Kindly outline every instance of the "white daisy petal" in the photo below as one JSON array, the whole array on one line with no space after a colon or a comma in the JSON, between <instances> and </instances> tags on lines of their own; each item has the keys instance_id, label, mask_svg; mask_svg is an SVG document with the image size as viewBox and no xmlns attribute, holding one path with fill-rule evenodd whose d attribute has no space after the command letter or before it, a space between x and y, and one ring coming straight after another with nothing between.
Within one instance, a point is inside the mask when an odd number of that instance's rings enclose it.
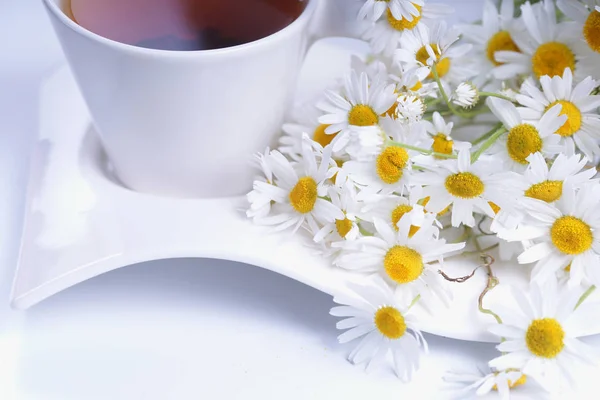
<instances>
[{"instance_id":1,"label":"white daisy petal","mask_svg":"<svg viewBox=\"0 0 600 400\"><path fill-rule=\"evenodd\" d=\"M341 343L346 343L358 338L372 331L374 328L372 325L364 325L358 326L347 331L338 336L338 341Z\"/></svg>"},{"instance_id":2,"label":"white daisy petal","mask_svg":"<svg viewBox=\"0 0 600 400\"><path fill-rule=\"evenodd\" d=\"M547 242L542 242L535 245L528 249L524 252L518 257L518 262L521 264L525 264L534 262L539 260L545 257L551 253L553 248L552 245Z\"/></svg>"},{"instance_id":3,"label":"white daisy petal","mask_svg":"<svg viewBox=\"0 0 600 400\"><path fill-rule=\"evenodd\" d=\"M489 362L490 367L500 370L504 370L512 368L520 368L527 362L528 358L528 354L524 351L509 353L494 359Z\"/></svg>"},{"instance_id":4,"label":"white daisy petal","mask_svg":"<svg viewBox=\"0 0 600 400\"><path fill-rule=\"evenodd\" d=\"M506 352L523 351L527 349L527 347L525 343L521 340L508 340L501 343L497 346L497 349L502 352Z\"/></svg>"},{"instance_id":5,"label":"white daisy petal","mask_svg":"<svg viewBox=\"0 0 600 400\"><path fill-rule=\"evenodd\" d=\"M494 114L502 121L505 126L509 129L521 123L521 118L515 106L510 102L505 100L492 97L489 97L487 101L488 105Z\"/></svg>"},{"instance_id":6,"label":"white daisy petal","mask_svg":"<svg viewBox=\"0 0 600 400\"><path fill-rule=\"evenodd\" d=\"M362 337L355 349L350 353L349 358L355 364L367 363L367 369L371 369L377 366L385 359L388 349L392 349L394 368L400 378L410 378L414 370L418 368L421 349L427 348L425 342L414 339L420 334L414 326L411 318L405 316L404 310L407 308L407 304L400 304L390 288L388 288L382 280L373 280L370 286L358 285L349 285L355 292L357 296L362 298L368 306L369 312L362 308L355 310L356 299L347 298L349 305L332 308L331 315L357 315L341 321L337 325L338 329L351 328L339 336L338 340L343 343ZM382 325L378 322L381 317L386 322Z\"/></svg>"}]
</instances>

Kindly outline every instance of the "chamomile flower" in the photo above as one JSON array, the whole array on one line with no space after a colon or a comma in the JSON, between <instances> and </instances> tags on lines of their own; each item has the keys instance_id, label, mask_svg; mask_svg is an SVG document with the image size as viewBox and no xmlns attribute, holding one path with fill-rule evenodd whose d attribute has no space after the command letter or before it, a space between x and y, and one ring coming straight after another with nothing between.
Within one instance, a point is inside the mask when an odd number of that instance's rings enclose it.
<instances>
[{"instance_id":1,"label":"chamomile flower","mask_svg":"<svg viewBox=\"0 0 600 400\"><path fill-rule=\"evenodd\" d=\"M251 218L254 220L259 220L269 214L271 209L271 199L266 192L258 190L252 190L247 196L250 207L247 211L247 217ZM265 184L269 185L273 184L273 173L271 169L269 158L270 158L270 149L267 147L264 153L259 153L254 156L254 163L260 173L256 178L256 182L264 182L259 185Z\"/></svg>"},{"instance_id":2,"label":"chamomile flower","mask_svg":"<svg viewBox=\"0 0 600 400\"><path fill-rule=\"evenodd\" d=\"M545 112L538 121L527 122L522 118L514 104L506 100L489 97L487 102L492 112L504 125L508 130L508 134L502 136L491 150L492 155L499 156L511 170L523 171L529 163L527 158L531 154L539 152L548 157L560 153L564 147L560 145L560 136L554 134L567 121L567 115L560 115L562 107L560 104L555 105Z\"/></svg>"},{"instance_id":3,"label":"chamomile flower","mask_svg":"<svg viewBox=\"0 0 600 400\"><path fill-rule=\"evenodd\" d=\"M283 134L279 141L279 151L292 159L297 161L301 159L302 155L302 138L305 133L309 135L311 139L323 147L329 145L336 136L336 133L330 134L324 133L329 125L319 123L319 117L323 114L312 102L301 106L294 110L293 121L283 125Z\"/></svg>"},{"instance_id":4,"label":"chamomile flower","mask_svg":"<svg viewBox=\"0 0 600 400\"><path fill-rule=\"evenodd\" d=\"M466 398L472 398L468 395L475 395L471 397L484 396L493 391L497 391L500 399L505 400L509 400L511 390L519 388L527 383L527 376L516 370L503 371L475 372L467 372L461 373L449 372L444 375L443 379L447 382L453 385L455 390L453 392L454 398L463 400Z\"/></svg>"},{"instance_id":5,"label":"chamomile flower","mask_svg":"<svg viewBox=\"0 0 600 400\"><path fill-rule=\"evenodd\" d=\"M579 155L567 156L563 154L559 154L550 167L541 153L537 152L528 157L529 164L523 175L524 181L524 190L521 195L526 199L516 201L520 203L530 198L552 203L560 199L563 193L563 187L567 184L578 188L590 180L596 173L594 168L585 169L587 162L586 158ZM523 220L526 216L527 210L520 207L507 210L501 210L492 223L491 230L501 234L508 230L515 229ZM523 250L522 245L519 255Z\"/></svg>"},{"instance_id":6,"label":"chamomile flower","mask_svg":"<svg viewBox=\"0 0 600 400\"><path fill-rule=\"evenodd\" d=\"M580 71L582 76L591 76L600 80L600 73L597 68L600 62L600 1L596 0L558 0L557 5L562 12L576 23L568 28L574 28L573 34L583 38L574 42L574 49L576 54L580 55L577 67Z\"/></svg>"},{"instance_id":7,"label":"chamomile flower","mask_svg":"<svg viewBox=\"0 0 600 400\"><path fill-rule=\"evenodd\" d=\"M477 88L473 84L466 82L460 83L452 96L452 102L457 105L466 108L470 108L477 104L479 98L479 94Z\"/></svg>"},{"instance_id":8,"label":"chamomile flower","mask_svg":"<svg viewBox=\"0 0 600 400\"><path fill-rule=\"evenodd\" d=\"M458 151L471 148L471 143L454 140L451 136L454 123L449 121L447 124L443 117L438 112L434 112L432 116L432 121L424 121L427 133L431 136L431 140L427 143L426 148L431 148L434 152L444 154L452 154L456 151Z\"/></svg>"},{"instance_id":9,"label":"chamomile flower","mask_svg":"<svg viewBox=\"0 0 600 400\"><path fill-rule=\"evenodd\" d=\"M490 160L479 159L472 164L469 150L460 150L457 159L439 161L436 165L424 165L427 171L414 175L414 182L424 185L422 195L430 198L426 206L429 211L438 213L452 205L452 225L456 227L461 225L474 226L475 222L473 212L478 211L494 218L498 208L511 208L517 195L516 189L519 185L518 175L509 171L498 170L497 164Z\"/></svg>"},{"instance_id":10,"label":"chamomile flower","mask_svg":"<svg viewBox=\"0 0 600 400\"><path fill-rule=\"evenodd\" d=\"M388 144L388 138L401 143L414 146L419 146L423 138L422 133L424 129L421 123L409 125L390 118L384 118L381 123L384 132L387 137L383 145L378 148L378 153L368 154L363 154L363 158L359 160L351 160L344 163L342 167L344 171L342 176L347 176L349 180L362 187L367 186L371 192L384 195L394 193L403 193L410 184L410 177L412 173L412 158L420 153L397 146Z\"/></svg>"},{"instance_id":11,"label":"chamomile flower","mask_svg":"<svg viewBox=\"0 0 600 400\"><path fill-rule=\"evenodd\" d=\"M352 160L345 162L342 167L345 176L352 182L361 187L365 186L374 192L382 194L403 193L410 184L410 180L412 164L409 153L405 148L390 145L382 148L379 154L373 159L367 159L362 161Z\"/></svg>"},{"instance_id":12,"label":"chamomile flower","mask_svg":"<svg viewBox=\"0 0 600 400\"><path fill-rule=\"evenodd\" d=\"M560 153L549 168L548 165L541 153L535 153L529 156L529 166L525 172L524 177L527 187L523 196L552 203L562 198L563 188L565 181L576 187L580 187L594 177L596 172L594 168L585 169L587 162L586 158L577 154L569 156Z\"/></svg>"},{"instance_id":13,"label":"chamomile flower","mask_svg":"<svg viewBox=\"0 0 600 400\"><path fill-rule=\"evenodd\" d=\"M553 203L548 203L542 200L530 199L522 204L527 210L528 217L517 230L499 233L508 241L531 239L536 243L518 256L518 262L523 264L537 262L531 273L531 281L543 283L556 279L556 274L570 266L569 282L571 286L587 283L600 285L600 272L597 267L600 263L600 187L596 181L585 185L577 191L570 185L563 185L561 197Z\"/></svg>"},{"instance_id":14,"label":"chamomile flower","mask_svg":"<svg viewBox=\"0 0 600 400\"><path fill-rule=\"evenodd\" d=\"M421 120L426 108L425 104L423 100L420 96L411 94L400 94L397 99L396 112L396 118L405 123L415 123Z\"/></svg>"},{"instance_id":15,"label":"chamomile flower","mask_svg":"<svg viewBox=\"0 0 600 400\"><path fill-rule=\"evenodd\" d=\"M415 195L411 198L393 195L384 196L378 195L365 198L365 203L362 209L363 217L366 221L372 222L377 218L391 225L394 230L398 231L398 224L401 218L408 214L411 221L409 235L414 235L419 229L425 219L435 219L435 214L426 213L422 205L419 205ZM432 225L428 222L425 222L426 225Z\"/></svg>"},{"instance_id":16,"label":"chamomile flower","mask_svg":"<svg viewBox=\"0 0 600 400\"><path fill-rule=\"evenodd\" d=\"M373 52L390 57L399 46L400 39L404 33L410 32L417 27L422 26L425 21L431 20L444 17L452 13L453 9L447 5L431 3L426 3L422 6L416 6L419 14L410 20L404 18L400 19L396 19L390 10L386 11L382 18L375 23L365 23L362 36L364 40L369 42Z\"/></svg>"},{"instance_id":17,"label":"chamomile flower","mask_svg":"<svg viewBox=\"0 0 600 400\"><path fill-rule=\"evenodd\" d=\"M251 202L248 216L253 217L256 224L272 226L278 231L293 227L294 232L304 224L313 233L319 230L317 222L330 222L344 219L344 214L340 209L330 202L322 198L326 193L325 183L330 165L330 155L331 147L327 147L324 151L315 150L313 143L305 133L302 145L302 160L294 165L278 151L274 150L264 159L273 175L271 182L257 180L247 198ZM262 210L266 201L272 203L269 214L265 215L264 211L255 211Z\"/></svg>"},{"instance_id":18,"label":"chamomile flower","mask_svg":"<svg viewBox=\"0 0 600 400\"><path fill-rule=\"evenodd\" d=\"M406 121L410 121L414 122L420 119L427 108L423 99L427 96L436 96L436 92L437 85L435 82L423 83L429 73L428 67L418 67L410 69L404 69L396 63L392 69L388 77L396 85L397 100L386 113L386 115L395 119L400 118Z\"/></svg>"},{"instance_id":19,"label":"chamomile flower","mask_svg":"<svg viewBox=\"0 0 600 400\"><path fill-rule=\"evenodd\" d=\"M529 295L524 294L522 289L512 288L512 294L515 300L513 307L502 305L495 306L494 310L502 319L504 323L491 326L489 331L505 340L496 347L503 355L489 362L490 367L500 370L517 369L527 376L548 384L556 382L562 378L570 378L577 361L597 362L594 351L585 344L577 339L582 329L571 316L582 311L574 308L582 293L582 290L558 290L556 281L551 281L542 287L536 284L531 285Z\"/></svg>"},{"instance_id":20,"label":"chamomile flower","mask_svg":"<svg viewBox=\"0 0 600 400\"><path fill-rule=\"evenodd\" d=\"M352 131L357 127L376 126L379 122L381 117L392 105L397 97L394 93L394 85L383 82L370 82L365 72L357 75L354 71L346 76L343 94L331 90L325 91L326 101L320 102L317 106L326 113L317 120L321 123L329 125L325 130L326 134L337 134L333 146L333 151L339 151L345 147L350 140Z\"/></svg>"},{"instance_id":21,"label":"chamomile flower","mask_svg":"<svg viewBox=\"0 0 600 400\"><path fill-rule=\"evenodd\" d=\"M413 30L404 34L400 40L400 48L394 52L395 61L401 63L405 68L426 67L430 69L435 68L438 77L444 81L459 83L465 81L476 72L462 64L459 59L471 50L471 44L464 44L454 45L459 38L458 32L453 29L448 30L446 24L442 21L430 28L425 25L419 25ZM433 72L429 73L428 78L433 78Z\"/></svg>"},{"instance_id":22,"label":"chamomile flower","mask_svg":"<svg viewBox=\"0 0 600 400\"><path fill-rule=\"evenodd\" d=\"M355 240L360 235L357 219L357 214L359 214L362 206L356 197L356 188L352 185L346 184L339 188L332 187L328 188L328 195L333 205L343 211L344 219L338 219L324 223L323 227L318 231L314 237L314 241L318 243L330 244L333 242L348 240Z\"/></svg>"},{"instance_id":23,"label":"chamomile flower","mask_svg":"<svg viewBox=\"0 0 600 400\"><path fill-rule=\"evenodd\" d=\"M554 76L563 74L564 69L569 68L576 73L576 55L574 49L574 43L575 39L563 23L558 23L553 0L545 0L541 6L534 9L529 2L522 6L522 16L526 31L513 31L512 39L517 45L519 51L511 50L495 51L495 60L501 64L494 68L494 76L499 79L506 79L522 75L533 75L539 79L545 75Z\"/></svg>"},{"instance_id":24,"label":"chamomile flower","mask_svg":"<svg viewBox=\"0 0 600 400\"><path fill-rule=\"evenodd\" d=\"M356 364L367 363L367 371L386 359L387 355L391 353L395 373L399 378L407 381L411 380L413 374L419 367L420 351L428 351L427 344L421 333L416 327L416 321L409 309L410 302L400 303L389 287L379 280L375 280L371 286L348 285L354 292L356 296L340 295L334 297L334 302L341 305L331 308L330 315L346 318L337 323L337 328L342 330L348 329L337 338L342 344L361 338L359 343L349 356L350 361Z\"/></svg>"},{"instance_id":25,"label":"chamomile flower","mask_svg":"<svg viewBox=\"0 0 600 400\"><path fill-rule=\"evenodd\" d=\"M422 9L424 5L424 0L366 0L364 4L359 11L358 16L359 19L369 18L372 22L377 20L388 10L395 19L400 20L404 19L408 22L412 22L414 18L420 18Z\"/></svg>"},{"instance_id":26,"label":"chamomile flower","mask_svg":"<svg viewBox=\"0 0 600 400\"><path fill-rule=\"evenodd\" d=\"M422 67L404 68L399 64L394 64L394 65L390 72L389 77L396 85L396 89L397 93L401 93L417 95L423 97L437 97L437 84L434 82L425 82L426 79L430 72L429 67L421 66Z\"/></svg>"},{"instance_id":27,"label":"chamomile flower","mask_svg":"<svg viewBox=\"0 0 600 400\"><path fill-rule=\"evenodd\" d=\"M590 160L600 154L600 147L598 143L600 136L600 114L598 110L600 103L600 96L590 94L599 84L599 83L588 77L573 87L573 78L571 70L566 68L562 76L544 76L540 78L542 90L538 89L532 81L528 80L522 85L521 94L516 97L517 101L525 107L518 109L524 120L539 121L545 112L553 106L558 104L562 106L560 115L565 115L568 119L555 133L560 136L560 144L565 146L565 150L568 156L574 154L576 145Z\"/></svg>"},{"instance_id":28,"label":"chamomile flower","mask_svg":"<svg viewBox=\"0 0 600 400\"><path fill-rule=\"evenodd\" d=\"M473 50L471 55L482 73L479 75L478 84L481 85L491 78L491 71L502 63L496 60L495 55L497 51L509 51L520 52L519 48L513 39L513 32L518 26L517 20L514 16L514 0L502 0L498 9L492 0L483 0L483 15L481 24L467 25L460 25L459 28L466 42L473 43Z\"/></svg>"},{"instance_id":29,"label":"chamomile flower","mask_svg":"<svg viewBox=\"0 0 600 400\"><path fill-rule=\"evenodd\" d=\"M367 161L372 159L375 155L380 153L386 144L386 141L390 139L380 125L375 126L363 127L356 127L351 134L351 138L345 149L346 153L350 156L351 160L362 161ZM381 118L385 120L390 118Z\"/></svg>"},{"instance_id":30,"label":"chamomile flower","mask_svg":"<svg viewBox=\"0 0 600 400\"><path fill-rule=\"evenodd\" d=\"M429 263L436 261L441 261L444 255L461 250L466 243L447 244L445 240L437 238L438 228L433 223L432 219L424 218L419 228L415 231L412 224L415 219L408 213L401 218L397 225L398 231L394 230L391 225L375 217L374 222L376 233L374 237L363 237L351 242L346 243L338 257L334 260L334 264L344 269L381 276L390 287L396 288L396 294L406 300L413 299L420 294L423 301L428 304L436 297L448 304L450 298L450 294L444 284L443 280L437 271L437 267Z\"/></svg>"}]
</instances>

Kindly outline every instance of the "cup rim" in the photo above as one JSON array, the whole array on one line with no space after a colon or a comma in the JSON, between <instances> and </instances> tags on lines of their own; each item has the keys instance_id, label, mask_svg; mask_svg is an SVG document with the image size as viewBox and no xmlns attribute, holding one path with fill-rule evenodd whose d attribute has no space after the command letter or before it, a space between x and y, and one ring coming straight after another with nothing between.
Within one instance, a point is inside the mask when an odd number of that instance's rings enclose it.
<instances>
[{"instance_id":1,"label":"cup rim","mask_svg":"<svg viewBox=\"0 0 600 400\"><path fill-rule=\"evenodd\" d=\"M192 57L225 55L258 48L281 37L294 28L306 22L313 14L319 0L309 0L305 8L302 12L293 22L281 29L267 36L250 42L224 48L203 50L171 50L157 49L141 47L116 41L102 36L87 29L78 24L68 17L55 0L43 0L47 8L61 23L77 33L91 40L104 44L117 50L133 53L143 56Z\"/></svg>"}]
</instances>

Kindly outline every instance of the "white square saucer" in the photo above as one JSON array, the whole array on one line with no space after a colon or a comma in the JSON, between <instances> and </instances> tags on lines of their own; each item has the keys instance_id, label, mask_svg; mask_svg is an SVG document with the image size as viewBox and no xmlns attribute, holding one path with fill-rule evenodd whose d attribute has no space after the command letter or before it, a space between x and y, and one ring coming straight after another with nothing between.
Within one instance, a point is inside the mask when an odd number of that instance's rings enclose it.
<instances>
[{"instance_id":1,"label":"white square saucer","mask_svg":"<svg viewBox=\"0 0 600 400\"><path fill-rule=\"evenodd\" d=\"M247 206L245 197L210 199L172 199L134 192L121 185L111 172L105 155L90 121L89 113L68 67L63 66L50 75L42 86L40 96L39 139L33 152L24 226L18 266L10 299L14 308L25 309L64 289L101 274L129 265L151 260L190 257L231 260L268 269L304 283L332 295L345 291L345 282L359 281L365 277L333 267L330 261L314 254L309 238L301 235L270 234L247 219L243 212ZM452 338L477 341L493 341L494 337L486 332L488 325L494 322L491 317L477 312L477 298L485 286L487 278L483 270L463 284L449 284L454 299L449 309L440 304L427 310L416 304L423 331ZM351 55L365 56L368 48L363 42L342 38L331 38L317 42L309 52L298 85L298 100L311 98L349 69ZM506 282L525 287L529 270L521 266L497 262L494 268L502 283L486 296L486 305L501 301ZM466 275L478 264L475 258L458 257L446 262L444 269L456 276ZM588 323L590 334L600 332L600 318Z\"/></svg>"}]
</instances>

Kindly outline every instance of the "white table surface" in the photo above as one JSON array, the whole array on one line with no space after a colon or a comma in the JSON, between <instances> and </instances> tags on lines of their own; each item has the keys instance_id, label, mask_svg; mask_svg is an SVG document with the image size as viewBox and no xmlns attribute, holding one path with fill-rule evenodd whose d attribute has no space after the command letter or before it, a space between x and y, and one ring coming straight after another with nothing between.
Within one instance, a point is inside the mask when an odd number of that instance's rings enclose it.
<instances>
[{"instance_id":1,"label":"white table surface","mask_svg":"<svg viewBox=\"0 0 600 400\"><path fill-rule=\"evenodd\" d=\"M328 315L332 302L330 297L290 279L250 266L211 260L165 260L128 267L88 281L55 296L26 312L13 311L8 306L8 297L17 257L30 150L36 137L37 99L40 80L47 71L65 61L39 0L0 0L0 194L0 298L5 300L0 303L0 400L55 400L264 399L341 399L388 398L447 399L447 392L442 391L441 375L445 370L485 362L496 354L492 345L462 342L426 335L432 351L412 384L405 385L396 380L389 369L368 374L344 360L351 347L336 344L335 318ZM577 392L568 398L591 399L596 369L575 371L581 382ZM479 0L457 1L446 0L463 10L458 19L475 18L481 5ZM600 336L585 340L600 347ZM514 398L533 398L523 394Z\"/></svg>"}]
</instances>

